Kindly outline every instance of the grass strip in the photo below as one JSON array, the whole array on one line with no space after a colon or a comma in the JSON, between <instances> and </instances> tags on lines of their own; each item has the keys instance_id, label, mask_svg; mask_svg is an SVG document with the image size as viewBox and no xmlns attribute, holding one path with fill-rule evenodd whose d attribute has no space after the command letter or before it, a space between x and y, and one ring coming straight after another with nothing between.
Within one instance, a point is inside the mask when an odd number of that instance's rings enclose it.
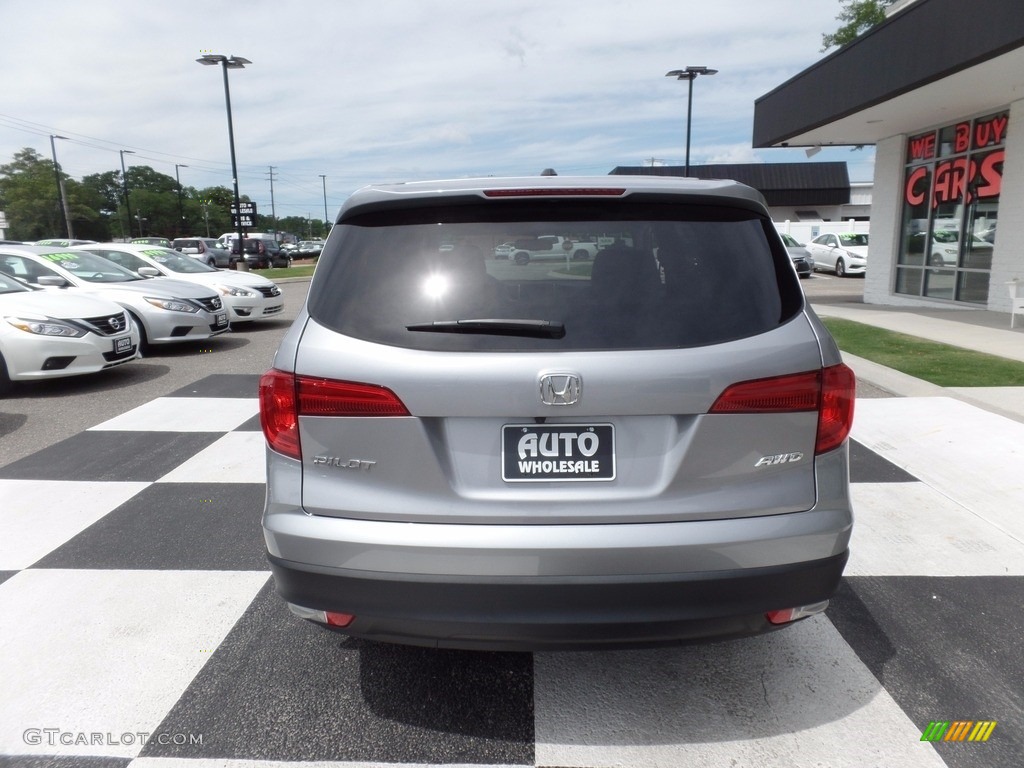
<instances>
[{"instance_id":1,"label":"grass strip","mask_svg":"<svg viewBox=\"0 0 1024 768\"><path fill-rule=\"evenodd\" d=\"M303 265L286 268L276 268L255 270L255 269L250 270L254 273L272 280L277 279L293 277L307 277L312 276L316 265Z\"/></svg>"},{"instance_id":2,"label":"grass strip","mask_svg":"<svg viewBox=\"0 0 1024 768\"><path fill-rule=\"evenodd\" d=\"M841 350L943 387L981 387L1024 386L1024 363L899 333L839 318L822 318Z\"/></svg>"}]
</instances>

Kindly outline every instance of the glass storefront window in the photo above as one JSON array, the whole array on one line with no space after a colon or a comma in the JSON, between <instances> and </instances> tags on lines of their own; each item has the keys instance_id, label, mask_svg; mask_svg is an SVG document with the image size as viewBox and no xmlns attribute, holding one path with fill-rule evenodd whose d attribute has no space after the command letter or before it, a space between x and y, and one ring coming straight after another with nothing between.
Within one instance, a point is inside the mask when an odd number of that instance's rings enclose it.
<instances>
[{"instance_id":1,"label":"glass storefront window","mask_svg":"<svg viewBox=\"0 0 1024 768\"><path fill-rule=\"evenodd\" d=\"M1001 112L972 120L967 120L909 138L907 144L907 165L904 178L903 227L897 266L896 293L972 303L986 303L995 238L1008 112Z\"/></svg>"}]
</instances>

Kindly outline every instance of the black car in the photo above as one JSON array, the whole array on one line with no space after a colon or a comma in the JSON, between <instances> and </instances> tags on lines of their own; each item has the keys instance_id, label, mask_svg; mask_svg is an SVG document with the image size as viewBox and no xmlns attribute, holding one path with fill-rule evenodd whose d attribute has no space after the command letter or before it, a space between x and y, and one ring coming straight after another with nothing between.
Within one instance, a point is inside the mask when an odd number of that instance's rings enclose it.
<instances>
[{"instance_id":1,"label":"black car","mask_svg":"<svg viewBox=\"0 0 1024 768\"><path fill-rule=\"evenodd\" d=\"M250 268L259 269L265 269L273 267L281 267L288 268L291 264L291 256L282 250L278 241L270 238L246 238L244 242L245 259Z\"/></svg>"}]
</instances>

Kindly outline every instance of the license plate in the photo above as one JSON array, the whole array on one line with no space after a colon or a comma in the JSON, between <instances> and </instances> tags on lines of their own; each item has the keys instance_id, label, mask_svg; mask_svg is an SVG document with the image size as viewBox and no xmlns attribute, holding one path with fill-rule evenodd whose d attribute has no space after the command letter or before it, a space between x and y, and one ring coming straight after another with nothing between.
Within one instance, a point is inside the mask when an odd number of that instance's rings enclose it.
<instances>
[{"instance_id":1,"label":"license plate","mask_svg":"<svg viewBox=\"0 0 1024 768\"><path fill-rule=\"evenodd\" d=\"M130 351L132 347L132 341L130 336L114 339L114 353L118 354Z\"/></svg>"},{"instance_id":2,"label":"license plate","mask_svg":"<svg viewBox=\"0 0 1024 768\"><path fill-rule=\"evenodd\" d=\"M615 479L615 460L614 427L610 424L511 424L502 426L502 479L507 482L608 481Z\"/></svg>"},{"instance_id":3,"label":"license plate","mask_svg":"<svg viewBox=\"0 0 1024 768\"><path fill-rule=\"evenodd\" d=\"M226 326L228 322L227 319L227 315L224 313L219 313L215 315L215 327L219 327Z\"/></svg>"}]
</instances>

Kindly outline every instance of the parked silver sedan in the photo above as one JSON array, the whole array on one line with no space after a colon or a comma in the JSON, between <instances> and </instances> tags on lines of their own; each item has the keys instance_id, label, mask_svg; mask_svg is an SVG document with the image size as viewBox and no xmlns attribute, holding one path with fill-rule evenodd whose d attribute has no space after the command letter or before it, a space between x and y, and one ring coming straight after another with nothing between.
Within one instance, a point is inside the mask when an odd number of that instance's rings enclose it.
<instances>
[{"instance_id":1,"label":"parked silver sedan","mask_svg":"<svg viewBox=\"0 0 1024 768\"><path fill-rule=\"evenodd\" d=\"M0 251L0 269L33 284L53 290L76 290L105 298L125 308L140 329L140 345L204 340L229 330L229 322L220 296L210 289L191 283L163 278L144 278L94 254L68 249L33 246L1 246Z\"/></svg>"},{"instance_id":2,"label":"parked silver sedan","mask_svg":"<svg viewBox=\"0 0 1024 768\"><path fill-rule=\"evenodd\" d=\"M152 246L115 243L105 243L78 247L73 250L84 250L111 261L128 270L144 276L156 277L161 276L194 283L208 287L220 294L231 323L235 324L270 318L280 315L284 308L284 300L280 287L267 278L251 273L215 269L191 257L170 249Z\"/></svg>"}]
</instances>

